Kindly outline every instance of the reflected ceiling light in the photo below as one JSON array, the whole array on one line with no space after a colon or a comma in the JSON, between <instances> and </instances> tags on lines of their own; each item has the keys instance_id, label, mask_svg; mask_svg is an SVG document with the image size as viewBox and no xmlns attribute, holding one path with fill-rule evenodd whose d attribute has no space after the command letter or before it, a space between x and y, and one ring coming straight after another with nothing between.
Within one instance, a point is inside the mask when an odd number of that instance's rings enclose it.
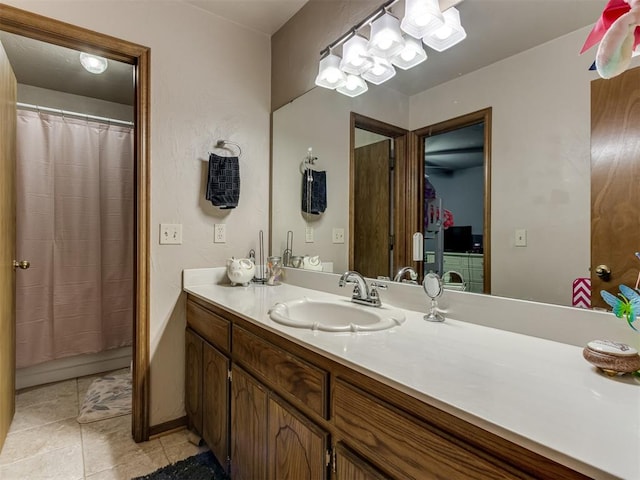
<instances>
[{"instance_id":1,"label":"reflected ceiling light","mask_svg":"<svg viewBox=\"0 0 640 480\"><path fill-rule=\"evenodd\" d=\"M383 58L373 57L373 66L368 70L362 74L363 78L373 84L378 85L392 78L396 73L395 69L389 61Z\"/></svg>"},{"instance_id":2,"label":"reflected ceiling light","mask_svg":"<svg viewBox=\"0 0 640 480\"><path fill-rule=\"evenodd\" d=\"M391 59L392 64L404 70L409 69L421 63L427 59L427 55L422 46L422 42L418 39L414 38L411 36L405 36L405 47Z\"/></svg>"},{"instance_id":3,"label":"reflected ceiling light","mask_svg":"<svg viewBox=\"0 0 640 480\"><path fill-rule=\"evenodd\" d=\"M336 89L339 93L341 93L350 97L354 97L359 95L365 93L368 89L367 83L360 77L356 75L349 74L347 77L346 83L340 87Z\"/></svg>"},{"instance_id":4,"label":"reflected ceiling light","mask_svg":"<svg viewBox=\"0 0 640 480\"><path fill-rule=\"evenodd\" d=\"M345 73L358 75L369 69L372 65L372 62L367 53L367 39L359 35L356 34L344 43L343 48L343 57L340 63L340 67Z\"/></svg>"},{"instance_id":5,"label":"reflected ceiling light","mask_svg":"<svg viewBox=\"0 0 640 480\"><path fill-rule=\"evenodd\" d=\"M404 46L404 41L400 27L400 23L398 19L385 11L385 13L371 23L371 33L368 46L368 51L370 55L374 55L381 58L388 59L398 53Z\"/></svg>"},{"instance_id":6,"label":"reflected ceiling light","mask_svg":"<svg viewBox=\"0 0 640 480\"><path fill-rule=\"evenodd\" d=\"M315 80L315 84L322 87L330 89L334 89L343 85L346 83L346 74L339 68L341 59L342 58L329 52L329 54L320 60L319 71Z\"/></svg>"},{"instance_id":7,"label":"reflected ceiling light","mask_svg":"<svg viewBox=\"0 0 640 480\"><path fill-rule=\"evenodd\" d=\"M438 0L405 0L405 14L402 20L401 25L402 30L412 36L419 39L443 26L445 21L439 6Z\"/></svg>"},{"instance_id":8,"label":"reflected ceiling light","mask_svg":"<svg viewBox=\"0 0 640 480\"><path fill-rule=\"evenodd\" d=\"M80 55L80 62L85 69L89 72L95 74L101 74L107 69L108 65L108 61L106 58L81 52Z\"/></svg>"},{"instance_id":9,"label":"reflected ceiling light","mask_svg":"<svg viewBox=\"0 0 640 480\"><path fill-rule=\"evenodd\" d=\"M423 42L428 46L436 51L441 52L457 44L466 38L466 31L461 25L459 12L456 8L452 7L443 12L445 22L443 26L431 33L423 37Z\"/></svg>"}]
</instances>

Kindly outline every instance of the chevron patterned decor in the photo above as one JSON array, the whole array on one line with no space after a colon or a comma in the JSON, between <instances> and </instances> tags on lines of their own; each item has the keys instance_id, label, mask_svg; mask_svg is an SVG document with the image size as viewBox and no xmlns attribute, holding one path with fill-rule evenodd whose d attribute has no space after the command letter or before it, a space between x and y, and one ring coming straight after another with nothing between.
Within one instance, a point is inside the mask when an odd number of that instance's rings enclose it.
<instances>
[{"instance_id":1,"label":"chevron patterned decor","mask_svg":"<svg viewBox=\"0 0 640 480\"><path fill-rule=\"evenodd\" d=\"M573 285L572 306L580 308L591 308L591 282L590 278L578 278L573 281Z\"/></svg>"}]
</instances>

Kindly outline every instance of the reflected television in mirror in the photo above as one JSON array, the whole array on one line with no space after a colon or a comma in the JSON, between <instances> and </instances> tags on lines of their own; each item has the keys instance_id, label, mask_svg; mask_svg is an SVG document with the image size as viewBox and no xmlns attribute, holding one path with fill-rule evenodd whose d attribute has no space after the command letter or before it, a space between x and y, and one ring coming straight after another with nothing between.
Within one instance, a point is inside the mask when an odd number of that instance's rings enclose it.
<instances>
[{"instance_id":1,"label":"reflected television in mirror","mask_svg":"<svg viewBox=\"0 0 640 480\"><path fill-rule=\"evenodd\" d=\"M444 230L444 252L451 252L464 253L471 252L473 248L473 241L472 226L452 226Z\"/></svg>"}]
</instances>

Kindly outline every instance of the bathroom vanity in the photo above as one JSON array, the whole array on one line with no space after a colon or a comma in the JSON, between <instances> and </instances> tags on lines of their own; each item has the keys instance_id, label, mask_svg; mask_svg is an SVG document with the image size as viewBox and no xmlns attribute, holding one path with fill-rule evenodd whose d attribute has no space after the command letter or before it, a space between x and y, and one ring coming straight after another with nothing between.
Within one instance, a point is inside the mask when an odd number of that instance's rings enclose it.
<instances>
[{"instance_id":1,"label":"bathroom vanity","mask_svg":"<svg viewBox=\"0 0 640 480\"><path fill-rule=\"evenodd\" d=\"M420 479L597 478L640 478L640 466L636 456L640 445L640 384L609 379L593 370L582 358L578 347L449 319L440 325L422 321L423 313L406 310L406 323L388 330L363 333L320 332L281 325L271 320L267 312L275 304L303 297L332 299L345 297L293 285L232 287L205 275L186 277L187 303L186 358L186 408L190 427L201 434L218 459L229 469L232 479Z\"/></svg>"}]
</instances>

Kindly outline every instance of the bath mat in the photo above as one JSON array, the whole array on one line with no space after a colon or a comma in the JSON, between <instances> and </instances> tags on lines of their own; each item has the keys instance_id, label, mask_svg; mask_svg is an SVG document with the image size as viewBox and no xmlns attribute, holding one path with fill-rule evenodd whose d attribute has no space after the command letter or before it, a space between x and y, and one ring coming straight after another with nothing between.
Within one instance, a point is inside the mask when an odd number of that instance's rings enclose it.
<instances>
[{"instance_id":1,"label":"bath mat","mask_svg":"<svg viewBox=\"0 0 640 480\"><path fill-rule=\"evenodd\" d=\"M131 373L115 375L107 375L93 381L88 390L80 410L80 414L77 419L78 423L84 424L119 416L126 415L131 413L132 393L132 388Z\"/></svg>"},{"instance_id":2,"label":"bath mat","mask_svg":"<svg viewBox=\"0 0 640 480\"><path fill-rule=\"evenodd\" d=\"M229 478L224 471L211 451L206 451L162 468L152 473L145 476L137 477L131 480L228 480Z\"/></svg>"}]
</instances>

